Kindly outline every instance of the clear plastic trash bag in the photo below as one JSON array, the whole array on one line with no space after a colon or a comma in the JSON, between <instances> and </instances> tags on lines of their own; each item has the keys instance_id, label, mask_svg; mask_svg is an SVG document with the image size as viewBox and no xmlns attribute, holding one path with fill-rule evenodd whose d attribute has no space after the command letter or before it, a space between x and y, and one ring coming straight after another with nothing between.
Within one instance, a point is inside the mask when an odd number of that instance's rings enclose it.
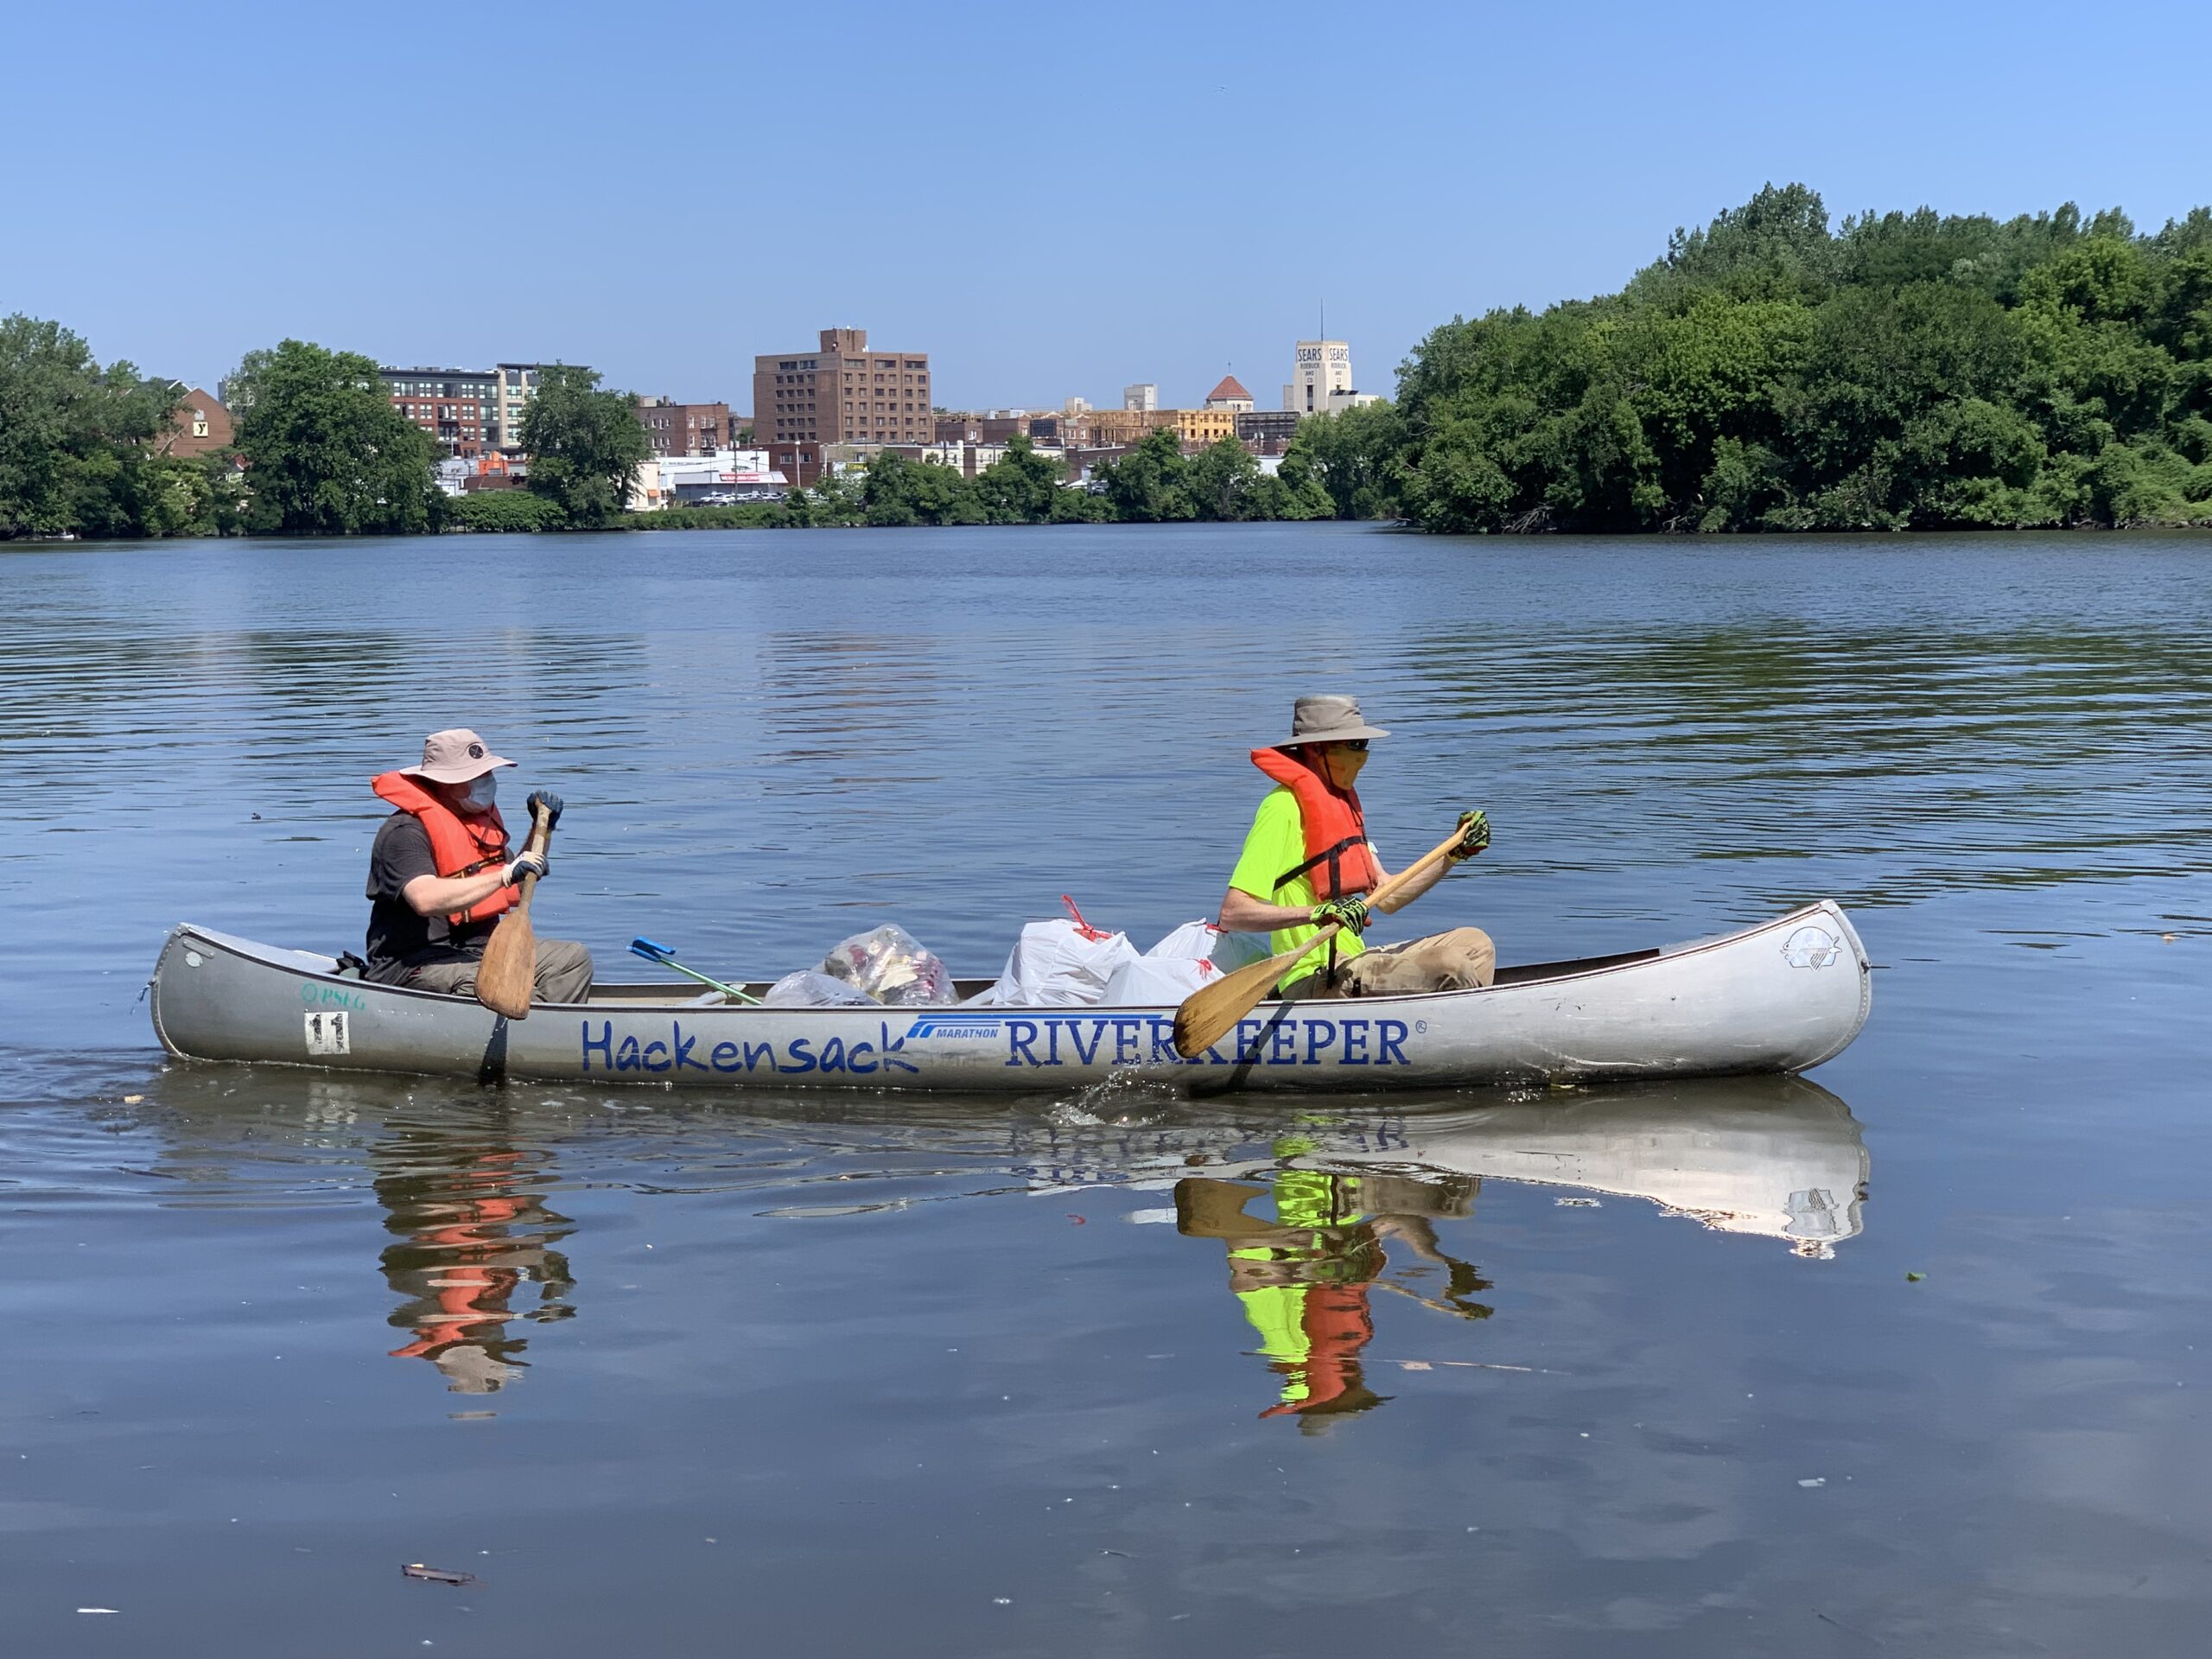
<instances>
[{"instance_id":1,"label":"clear plastic trash bag","mask_svg":"<svg viewBox=\"0 0 2212 1659\"><path fill-rule=\"evenodd\" d=\"M957 1001L951 976L943 962L898 925L890 924L850 937L834 947L823 963L822 972L851 984L879 1002L892 1006L949 1006Z\"/></svg>"},{"instance_id":2,"label":"clear plastic trash bag","mask_svg":"<svg viewBox=\"0 0 2212 1659\"><path fill-rule=\"evenodd\" d=\"M762 998L765 1007L811 1007L872 1005L875 1000L851 983L816 970L800 970L785 976L773 984Z\"/></svg>"}]
</instances>

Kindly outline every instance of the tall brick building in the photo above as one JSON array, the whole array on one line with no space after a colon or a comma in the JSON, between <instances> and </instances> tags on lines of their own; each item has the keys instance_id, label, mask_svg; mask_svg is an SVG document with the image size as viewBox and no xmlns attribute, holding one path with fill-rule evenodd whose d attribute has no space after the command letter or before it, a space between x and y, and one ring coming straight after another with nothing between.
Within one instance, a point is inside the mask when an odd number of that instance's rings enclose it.
<instances>
[{"instance_id":1,"label":"tall brick building","mask_svg":"<svg viewBox=\"0 0 2212 1659\"><path fill-rule=\"evenodd\" d=\"M763 446L857 442L927 443L933 437L929 359L925 353L870 350L865 329L822 329L817 349L756 355L753 384L753 442Z\"/></svg>"}]
</instances>

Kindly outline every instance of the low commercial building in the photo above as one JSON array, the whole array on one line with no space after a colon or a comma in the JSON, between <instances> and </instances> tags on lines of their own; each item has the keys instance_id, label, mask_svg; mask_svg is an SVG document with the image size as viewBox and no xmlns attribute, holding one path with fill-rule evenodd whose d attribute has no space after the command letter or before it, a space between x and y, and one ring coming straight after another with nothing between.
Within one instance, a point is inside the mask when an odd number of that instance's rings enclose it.
<instances>
[{"instance_id":1,"label":"low commercial building","mask_svg":"<svg viewBox=\"0 0 2212 1659\"><path fill-rule=\"evenodd\" d=\"M772 466L769 449L725 448L707 454L685 456L659 456L652 461L665 505L728 505L741 501L780 498L787 487L787 475Z\"/></svg>"}]
</instances>

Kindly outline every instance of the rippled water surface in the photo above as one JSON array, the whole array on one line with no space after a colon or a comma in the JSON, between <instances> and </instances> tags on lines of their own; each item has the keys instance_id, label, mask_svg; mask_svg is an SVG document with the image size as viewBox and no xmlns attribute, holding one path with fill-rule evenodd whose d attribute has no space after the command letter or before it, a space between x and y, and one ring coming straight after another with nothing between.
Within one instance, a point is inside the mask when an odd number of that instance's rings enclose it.
<instances>
[{"instance_id":1,"label":"rippled water surface","mask_svg":"<svg viewBox=\"0 0 2212 1659\"><path fill-rule=\"evenodd\" d=\"M2212 1058L2212 541L2151 537L1726 542L1447 541L1297 526L711 535L0 550L0 1653L188 1656L810 1651L1066 1656L1421 1650L1553 1655L2196 1653L2212 1605L2208 1064ZM1690 938L1823 894L1848 906L1880 969L1866 1035L1815 1076L1667 1087L1186 1103L1149 1084L1003 1102L455 1085L164 1063L137 997L164 930L182 919L312 950L359 948L373 772L411 757L427 728L471 723L568 800L537 925L588 942L612 977L643 932L714 971L779 973L878 920L898 919L965 971L995 970L1018 925L1073 893L1090 919L1148 938L1214 907L1262 781L1244 760L1305 690L1352 690L1390 737L1362 781L1377 839L1402 862L1483 804L1497 842L1380 937L1477 924L1520 961ZM416 1561L478 1581L411 1581Z\"/></svg>"}]
</instances>

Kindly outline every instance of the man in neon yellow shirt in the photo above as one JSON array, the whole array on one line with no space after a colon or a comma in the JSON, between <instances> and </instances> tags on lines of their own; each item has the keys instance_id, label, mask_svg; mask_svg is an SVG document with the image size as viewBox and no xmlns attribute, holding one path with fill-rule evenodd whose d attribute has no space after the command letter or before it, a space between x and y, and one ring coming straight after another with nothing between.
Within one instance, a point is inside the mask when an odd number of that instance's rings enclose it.
<instances>
[{"instance_id":1,"label":"man in neon yellow shirt","mask_svg":"<svg viewBox=\"0 0 2212 1659\"><path fill-rule=\"evenodd\" d=\"M1318 695L1296 700L1291 738L1277 746L1253 752L1253 760L1278 786L1262 799L1225 893L1217 923L1224 931L1269 933L1271 955L1289 951L1332 920L1343 930L1285 974L1281 993L1287 996L1362 996L1488 987L1495 975L1495 948L1481 929L1464 928L1369 951L1360 936L1371 918L1363 895L1388 879L1367 836L1354 783L1366 761L1370 742L1389 734L1365 724L1355 698ZM1450 868L1490 844L1487 820L1478 810L1461 815L1462 842L1448 863L1435 864L1404 893L1407 901L1424 893Z\"/></svg>"}]
</instances>

